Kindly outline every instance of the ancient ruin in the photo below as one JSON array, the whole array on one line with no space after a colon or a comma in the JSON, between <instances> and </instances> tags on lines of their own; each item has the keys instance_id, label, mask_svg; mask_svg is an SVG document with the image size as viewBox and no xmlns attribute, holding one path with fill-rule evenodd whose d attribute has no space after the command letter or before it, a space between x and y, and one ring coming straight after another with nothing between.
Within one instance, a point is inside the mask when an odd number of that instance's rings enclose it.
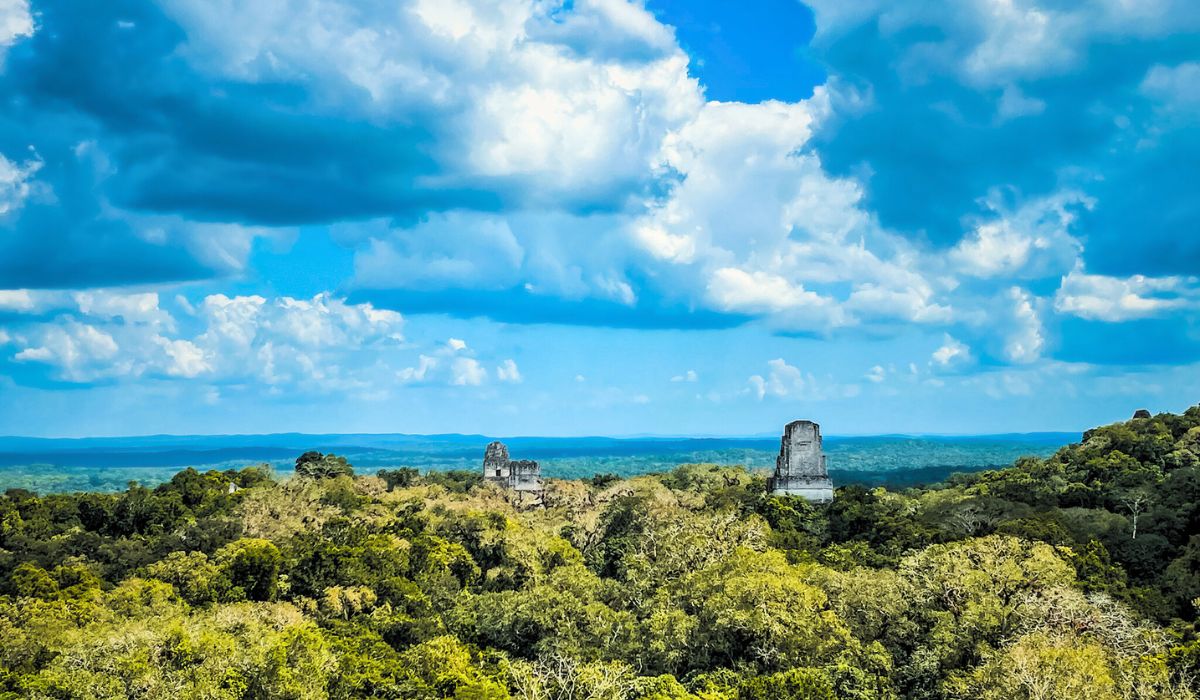
<instances>
[{"instance_id":1,"label":"ancient ruin","mask_svg":"<svg viewBox=\"0 0 1200 700\"><path fill-rule=\"evenodd\" d=\"M483 475L486 481L517 491L541 491L543 487L538 462L531 460L511 460L506 446L501 441L494 441L486 446L483 467Z\"/></svg>"},{"instance_id":2,"label":"ancient ruin","mask_svg":"<svg viewBox=\"0 0 1200 700\"><path fill-rule=\"evenodd\" d=\"M806 420L797 420L786 425L781 441L780 453L777 459L775 472L768 485L773 495L789 495L800 496L815 502L827 502L833 500L833 486L826 469L826 459L822 451L822 440L818 423Z\"/></svg>"}]
</instances>

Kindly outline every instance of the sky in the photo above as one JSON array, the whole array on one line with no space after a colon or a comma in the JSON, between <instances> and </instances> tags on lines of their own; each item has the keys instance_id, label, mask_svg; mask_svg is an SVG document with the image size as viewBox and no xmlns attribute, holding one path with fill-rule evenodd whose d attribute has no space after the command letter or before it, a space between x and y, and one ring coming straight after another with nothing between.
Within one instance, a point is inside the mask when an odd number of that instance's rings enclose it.
<instances>
[{"instance_id":1,"label":"sky","mask_svg":"<svg viewBox=\"0 0 1200 700\"><path fill-rule=\"evenodd\" d=\"M0 434L46 436L300 432L484 433L494 435L769 434L796 417L819 421L827 434L1071 431L1126 418L1137 408L1177 412L1200 401L1200 10L1195 0L812 0L271 0L0 0Z\"/></svg>"}]
</instances>

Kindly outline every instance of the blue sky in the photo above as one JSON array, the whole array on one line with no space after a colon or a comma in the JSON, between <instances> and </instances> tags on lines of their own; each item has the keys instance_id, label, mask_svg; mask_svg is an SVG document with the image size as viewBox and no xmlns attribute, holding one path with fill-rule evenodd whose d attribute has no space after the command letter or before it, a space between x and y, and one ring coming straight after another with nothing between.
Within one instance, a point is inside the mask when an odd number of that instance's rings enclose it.
<instances>
[{"instance_id":1,"label":"blue sky","mask_svg":"<svg viewBox=\"0 0 1200 700\"><path fill-rule=\"evenodd\" d=\"M791 418L814 418L830 433L1066 431L1126 417L1133 409L1180 410L1200 399L1200 6L1190 0L1059 2L1055 0L683 2L679 0L292 0L270 4L243 0L0 1L0 434L51 435L258 432L480 432L492 434L743 434L771 432Z\"/></svg>"}]
</instances>

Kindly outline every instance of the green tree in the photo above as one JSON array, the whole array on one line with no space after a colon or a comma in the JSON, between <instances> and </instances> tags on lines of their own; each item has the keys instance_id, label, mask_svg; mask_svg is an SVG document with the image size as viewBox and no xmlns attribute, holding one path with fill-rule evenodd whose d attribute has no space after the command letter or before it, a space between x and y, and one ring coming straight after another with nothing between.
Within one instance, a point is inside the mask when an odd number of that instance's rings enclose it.
<instances>
[{"instance_id":1,"label":"green tree","mask_svg":"<svg viewBox=\"0 0 1200 700\"><path fill-rule=\"evenodd\" d=\"M244 598L253 601L267 601L274 600L277 594L282 555L274 544L264 539L245 538L226 545L217 552L215 559L221 577L227 584L227 596L235 600Z\"/></svg>"},{"instance_id":2,"label":"green tree","mask_svg":"<svg viewBox=\"0 0 1200 700\"><path fill-rule=\"evenodd\" d=\"M295 474L300 477L315 479L324 479L342 476L354 476L353 468L344 457L332 454L323 454L317 451L310 451L304 453L295 460Z\"/></svg>"}]
</instances>

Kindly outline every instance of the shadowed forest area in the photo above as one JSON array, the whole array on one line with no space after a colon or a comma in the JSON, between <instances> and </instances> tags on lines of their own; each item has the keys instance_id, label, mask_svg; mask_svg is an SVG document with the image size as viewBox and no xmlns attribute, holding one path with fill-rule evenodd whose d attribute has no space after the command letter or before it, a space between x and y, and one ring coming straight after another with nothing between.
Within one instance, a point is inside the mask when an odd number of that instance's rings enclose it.
<instances>
[{"instance_id":1,"label":"shadowed forest area","mask_svg":"<svg viewBox=\"0 0 1200 700\"><path fill-rule=\"evenodd\" d=\"M196 698L719 699L1187 699L1200 692L1200 405L1180 415L1162 414L1095 429L1047 458L1022 458L1008 468L954 476L937 486L899 490L846 485L828 506L766 495L764 478L741 467L695 464L657 475L548 481L541 502L485 484L476 471L430 472L402 467L359 476L344 458L312 452L301 456L290 478L278 480L269 468L180 473L153 489L132 485L122 493L41 494L10 488L0 503L0 698Z\"/></svg>"}]
</instances>

